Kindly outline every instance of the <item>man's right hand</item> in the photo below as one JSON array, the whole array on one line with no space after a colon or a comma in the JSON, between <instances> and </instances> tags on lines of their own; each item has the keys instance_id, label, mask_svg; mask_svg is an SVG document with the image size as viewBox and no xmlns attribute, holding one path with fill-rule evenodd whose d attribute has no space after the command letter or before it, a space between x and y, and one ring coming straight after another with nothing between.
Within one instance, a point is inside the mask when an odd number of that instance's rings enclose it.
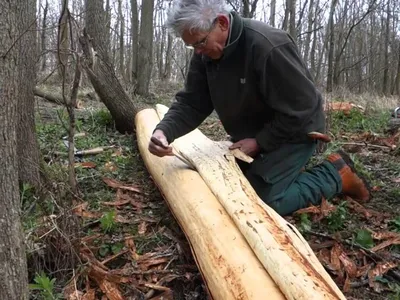
<instances>
[{"instance_id":1,"label":"man's right hand","mask_svg":"<svg viewBox=\"0 0 400 300\"><path fill-rule=\"evenodd\" d=\"M168 143L167 139L164 134L162 130L155 130L150 140L148 147L149 152L153 154L154 155L161 157L166 156L173 156L172 148Z\"/></svg>"}]
</instances>

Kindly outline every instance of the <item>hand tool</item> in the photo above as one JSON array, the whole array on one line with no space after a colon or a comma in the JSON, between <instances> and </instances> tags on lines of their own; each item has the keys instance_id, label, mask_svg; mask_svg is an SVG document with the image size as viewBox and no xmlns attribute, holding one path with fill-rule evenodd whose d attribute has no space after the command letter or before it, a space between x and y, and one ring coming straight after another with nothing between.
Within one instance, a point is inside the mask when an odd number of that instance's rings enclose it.
<instances>
[{"instance_id":1,"label":"hand tool","mask_svg":"<svg viewBox=\"0 0 400 300\"><path fill-rule=\"evenodd\" d=\"M173 151L174 156L184 163L190 168L193 170L196 170L195 166L189 161L180 154L178 154L177 150L175 150L172 146L172 153ZM152 135L151 140L152 142L157 145L165 149L169 148L165 146L160 140L153 136Z\"/></svg>"}]
</instances>

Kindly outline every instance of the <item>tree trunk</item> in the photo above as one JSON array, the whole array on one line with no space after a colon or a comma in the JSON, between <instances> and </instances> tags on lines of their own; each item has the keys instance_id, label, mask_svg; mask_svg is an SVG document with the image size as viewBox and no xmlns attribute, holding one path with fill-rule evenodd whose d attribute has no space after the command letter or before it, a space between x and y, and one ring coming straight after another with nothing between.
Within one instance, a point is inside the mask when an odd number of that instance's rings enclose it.
<instances>
[{"instance_id":1,"label":"tree trunk","mask_svg":"<svg viewBox=\"0 0 400 300\"><path fill-rule=\"evenodd\" d=\"M382 83L382 94L387 95L389 90L389 49L390 29L390 18L391 14L390 9L390 0L387 0L386 17L385 29L384 44L385 49L384 50L384 63L383 67L384 67Z\"/></svg>"},{"instance_id":2,"label":"tree trunk","mask_svg":"<svg viewBox=\"0 0 400 300\"><path fill-rule=\"evenodd\" d=\"M56 55L57 55L57 60L59 64L59 68L58 68L60 79L66 83L64 84L69 84L71 79L68 65L69 63L69 59L70 55L69 50L70 39L69 13L68 4L68 0L62 0L62 9L60 15L58 26L58 41L57 46L59 50Z\"/></svg>"},{"instance_id":3,"label":"tree trunk","mask_svg":"<svg viewBox=\"0 0 400 300\"><path fill-rule=\"evenodd\" d=\"M37 60L36 43L36 35L35 37L36 24L35 20L36 14L36 0L26 0L22 11L21 9L22 18L19 21L19 31L21 37L19 41L19 63L20 67L19 82L17 91L18 107L18 124L17 139L19 180L23 183L27 183L37 188L40 188L40 153L36 133L34 103L34 90L36 79L36 71L35 64Z\"/></svg>"},{"instance_id":4,"label":"tree trunk","mask_svg":"<svg viewBox=\"0 0 400 300\"><path fill-rule=\"evenodd\" d=\"M272 27L275 27L275 23L276 9L276 0L271 0L270 9L270 13L269 22Z\"/></svg>"},{"instance_id":5,"label":"tree trunk","mask_svg":"<svg viewBox=\"0 0 400 300\"><path fill-rule=\"evenodd\" d=\"M153 22L154 0L147 0L142 3L142 7L140 28L139 45L138 70L140 70L140 74L138 74L138 79L137 83L136 92L138 95L147 96L149 95L149 89L151 77L152 68L153 64L152 60L153 54Z\"/></svg>"},{"instance_id":6,"label":"tree trunk","mask_svg":"<svg viewBox=\"0 0 400 300\"><path fill-rule=\"evenodd\" d=\"M0 223L1 227L0 236L0 274L1 278L0 289L0 299L21 300L28 300L28 295L26 253L25 254L23 232L20 220L20 202L18 182L17 130L18 116L17 112L18 104L18 85L21 81L18 77L25 74L18 69L24 68L19 57L20 53L18 45L14 44L20 35L20 26L23 16L31 3L26 1L0 1L0 123L0 158L1 162L0 175ZM33 29L30 34L36 34Z\"/></svg>"},{"instance_id":7,"label":"tree trunk","mask_svg":"<svg viewBox=\"0 0 400 300\"><path fill-rule=\"evenodd\" d=\"M329 45L328 60L328 64L327 85L327 92L332 92L333 88L333 80L334 64L333 66L334 58L334 48L335 44L334 33L334 21L333 19L336 5L338 0L332 0L331 5L328 23L329 33Z\"/></svg>"},{"instance_id":8,"label":"tree trunk","mask_svg":"<svg viewBox=\"0 0 400 300\"><path fill-rule=\"evenodd\" d=\"M41 33L41 52L42 58L41 71L45 71L46 67L46 56L47 58L46 49L46 38L47 20L47 16L49 4L48 5L48 0L46 0L46 3L43 12L42 28Z\"/></svg>"},{"instance_id":9,"label":"tree trunk","mask_svg":"<svg viewBox=\"0 0 400 300\"><path fill-rule=\"evenodd\" d=\"M290 0L290 9L289 28L289 33L295 41L297 41L297 37L296 22L296 0Z\"/></svg>"},{"instance_id":10,"label":"tree trunk","mask_svg":"<svg viewBox=\"0 0 400 300\"><path fill-rule=\"evenodd\" d=\"M129 132L133 132L134 122L134 117L137 111L135 106L132 101L126 93L117 78L113 66L110 62L109 57L109 48L106 44L108 34L104 25L106 18L106 14L103 8L103 0L86 0L86 33L79 39L86 59L82 63L95 90L101 100L106 106L110 112L115 122L117 130L122 133Z\"/></svg>"},{"instance_id":11,"label":"tree trunk","mask_svg":"<svg viewBox=\"0 0 400 300\"><path fill-rule=\"evenodd\" d=\"M121 78L125 81L125 66L124 55L125 51L124 44L125 24L124 16L122 10L122 0L118 0L118 17L120 21L119 43L119 66Z\"/></svg>"},{"instance_id":12,"label":"tree trunk","mask_svg":"<svg viewBox=\"0 0 400 300\"><path fill-rule=\"evenodd\" d=\"M131 70L132 68L131 75L131 80L132 82L136 82L137 77L138 73L137 75L138 47L139 43L138 38L139 27L138 14L138 9L137 0L131 0L131 36L132 50L131 54L132 56L131 65L132 63Z\"/></svg>"}]
</instances>

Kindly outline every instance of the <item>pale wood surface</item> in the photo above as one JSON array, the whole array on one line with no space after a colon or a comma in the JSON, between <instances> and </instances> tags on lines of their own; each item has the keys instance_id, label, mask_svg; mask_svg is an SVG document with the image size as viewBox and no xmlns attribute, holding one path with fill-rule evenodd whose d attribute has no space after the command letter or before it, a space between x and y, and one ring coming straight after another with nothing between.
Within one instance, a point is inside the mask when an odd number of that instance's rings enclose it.
<instances>
[{"instance_id":1,"label":"pale wood surface","mask_svg":"<svg viewBox=\"0 0 400 300\"><path fill-rule=\"evenodd\" d=\"M259 198L237 165L233 156L225 147L221 147L221 143L217 143L209 139L197 129L174 141L173 145L184 157L192 162L203 179L215 195L243 235L263 265L287 299L304 300L319 299L345 299L345 297L318 260L306 241L297 229L285 220ZM157 113L162 118L168 109L165 105L157 105Z\"/></svg>"},{"instance_id":2,"label":"pale wood surface","mask_svg":"<svg viewBox=\"0 0 400 300\"><path fill-rule=\"evenodd\" d=\"M153 129L160 120L155 110L147 109L139 112L135 118L136 134L140 153L150 174L164 197L171 211L183 230L190 244L194 257L212 296L216 300L231 300L264 299L279 300L285 298L256 256L229 216L199 174L195 171L191 170L175 157L166 157L160 158L150 154L147 148Z\"/></svg>"}]
</instances>

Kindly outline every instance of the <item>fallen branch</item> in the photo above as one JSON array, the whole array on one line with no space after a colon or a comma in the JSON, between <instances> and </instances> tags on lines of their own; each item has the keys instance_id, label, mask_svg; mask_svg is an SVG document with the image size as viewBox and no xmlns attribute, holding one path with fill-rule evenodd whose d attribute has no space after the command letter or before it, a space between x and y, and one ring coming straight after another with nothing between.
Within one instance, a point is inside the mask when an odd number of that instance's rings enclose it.
<instances>
[{"instance_id":1,"label":"fallen branch","mask_svg":"<svg viewBox=\"0 0 400 300\"><path fill-rule=\"evenodd\" d=\"M388 150L393 150L393 147L377 145L373 144L369 144L365 142L338 142L339 145L356 146L363 146L368 147L381 149Z\"/></svg>"},{"instance_id":2,"label":"fallen branch","mask_svg":"<svg viewBox=\"0 0 400 300\"><path fill-rule=\"evenodd\" d=\"M35 95L44 99L50 102L60 105L64 104L64 102L61 96L62 95L56 95L45 91L37 87L34 88L34 93Z\"/></svg>"}]
</instances>

